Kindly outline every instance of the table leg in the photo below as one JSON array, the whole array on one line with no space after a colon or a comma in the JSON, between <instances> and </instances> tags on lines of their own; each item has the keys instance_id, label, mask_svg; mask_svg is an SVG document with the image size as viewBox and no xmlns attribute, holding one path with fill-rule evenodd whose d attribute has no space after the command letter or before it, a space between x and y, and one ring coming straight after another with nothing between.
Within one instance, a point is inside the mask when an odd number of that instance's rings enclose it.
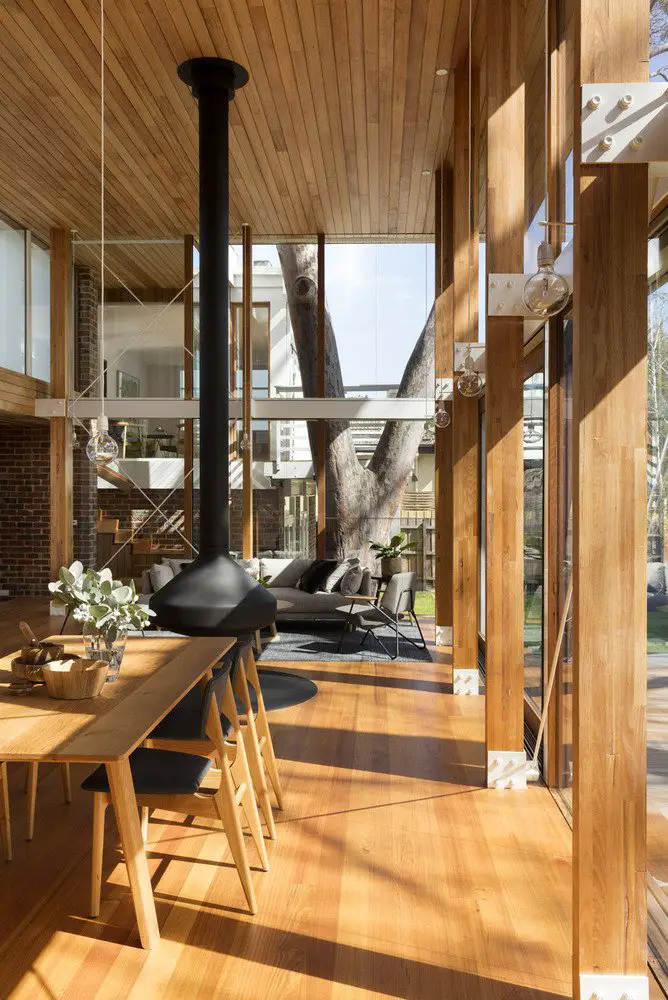
<instances>
[{"instance_id":1,"label":"table leg","mask_svg":"<svg viewBox=\"0 0 668 1000\"><path fill-rule=\"evenodd\" d=\"M138 810L129 761L126 759L118 762L106 764L111 796L128 874L139 930L142 947L149 950L157 945L160 937L154 900L144 845L141 833Z\"/></svg>"},{"instance_id":2,"label":"table leg","mask_svg":"<svg viewBox=\"0 0 668 1000\"><path fill-rule=\"evenodd\" d=\"M8 779L7 766L5 762L0 762L0 830L4 848L5 861L12 861L12 845Z\"/></svg>"}]
</instances>

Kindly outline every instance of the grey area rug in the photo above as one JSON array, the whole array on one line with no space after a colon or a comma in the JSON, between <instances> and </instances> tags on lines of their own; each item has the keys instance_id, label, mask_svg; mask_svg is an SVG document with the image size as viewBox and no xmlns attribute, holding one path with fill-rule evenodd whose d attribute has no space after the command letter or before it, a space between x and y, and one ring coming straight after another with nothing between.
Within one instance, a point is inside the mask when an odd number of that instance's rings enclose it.
<instances>
[{"instance_id":1,"label":"grey area rug","mask_svg":"<svg viewBox=\"0 0 668 1000\"><path fill-rule=\"evenodd\" d=\"M370 635L360 649L363 633L359 631L345 634L341 652L336 652L341 633L340 629L311 631L293 630L279 625L278 637L264 645L258 662L390 662L390 658ZM428 649L418 649L410 643L400 639L398 661L432 662ZM394 631L382 628L377 631L385 646L394 653ZM417 629L407 626L404 633L419 641Z\"/></svg>"}]
</instances>

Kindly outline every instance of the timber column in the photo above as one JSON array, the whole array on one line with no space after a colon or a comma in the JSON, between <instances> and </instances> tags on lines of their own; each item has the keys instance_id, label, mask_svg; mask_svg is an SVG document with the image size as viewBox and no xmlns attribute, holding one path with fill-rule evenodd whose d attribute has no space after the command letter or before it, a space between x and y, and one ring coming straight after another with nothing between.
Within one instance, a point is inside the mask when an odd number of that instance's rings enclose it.
<instances>
[{"instance_id":1,"label":"timber column","mask_svg":"<svg viewBox=\"0 0 668 1000\"><path fill-rule=\"evenodd\" d=\"M72 380L71 327L72 271L71 239L68 230L50 229L50 358L51 394L53 398L67 399L71 396ZM50 418L50 526L51 530L50 551L51 578L56 579L61 565L71 565L73 550L73 471L72 448L73 420L66 416Z\"/></svg>"},{"instance_id":2,"label":"timber column","mask_svg":"<svg viewBox=\"0 0 668 1000\"><path fill-rule=\"evenodd\" d=\"M465 397L458 391L455 383L453 394L452 449L453 533L453 694L478 695L479 550L479 399ZM469 115L469 68L468 60L455 69L454 98L453 174L454 178L454 343L478 342L478 198L477 143L479 76L477 69L471 71Z\"/></svg>"},{"instance_id":3,"label":"timber column","mask_svg":"<svg viewBox=\"0 0 668 1000\"><path fill-rule=\"evenodd\" d=\"M523 319L497 315L488 317L486 331L486 605L486 736L488 783L497 787L521 787L526 783L523 719ZM525 140L525 91L522 43L524 28L524 0L506 0L486 5L487 45L487 273L523 273Z\"/></svg>"},{"instance_id":4,"label":"timber column","mask_svg":"<svg viewBox=\"0 0 668 1000\"><path fill-rule=\"evenodd\" d=\"M451 646L453 639L453 556L452 403L448 401L445 405L452 420L446 428L435 426L435 645ZM452 379L453 358L453 170L446 164L435 171L435 379Z\"/></svg>"},{"instance_id":5,"label":"timber column","mask_svg":"<svg viewBox=\"0 0 668 1000\"><path fill-rule=\"evenodd\" d=\"M647 997L646 770L646 477L648 168L643 164L580 165L581 85L648 81L649 5L645 0L580 0L575 5L575 179L573 372L574 376L573 537L574 799L574 995L584 1000L604 990L606 974L616 976L614 996Z\"/></svg>"}]
</instances>

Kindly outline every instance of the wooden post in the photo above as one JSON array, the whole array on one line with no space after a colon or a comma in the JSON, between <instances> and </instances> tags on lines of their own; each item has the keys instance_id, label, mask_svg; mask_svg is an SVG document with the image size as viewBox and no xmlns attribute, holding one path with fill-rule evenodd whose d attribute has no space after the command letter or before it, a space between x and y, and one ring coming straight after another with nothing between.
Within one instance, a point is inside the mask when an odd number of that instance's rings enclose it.
<instances>
[{"instance_id":1,"label":"wooden post","mask_svg":"<svg viewBox=\"0 0 668 1000\"><path fill-rule=\"evenodd\" d=\"M317 285L317 336L318 358L317 381L319 398L324 398L326 393L325 306L325 235L319 232L317 251L318 280ZM321 418L318 422L317 487L317 556L321 559L325 557L327 528L326 521L326 472L327 424Z\"/></svg>"},{"instance_id":2,"label":"wooden post","mask_svg":"<svg viewBox=\"0 0 668 1000\"><path fill-rule=\"evenodd\" d=\"M446 406L452 421L446 428L436 427L434 456L435 466L435 613L436 645L452 645L453 619L453 501L452 456L453 439L452 420L453 404L449 401ZM444 165L435 172L435 378L451 378L453 362L453 177L451 167Z\"/></svg>"},{"instance_id":3,"label":"wooden post","mask_svg":"<svg viewBox=\"0 0 668 1000\"><path fill-rule=\"evenodd\" d=\"M513 754L508 763L519 766L520 783L524 776L523 723L523 319L510 317L488 317L486 339L486 506L486 739L488 759L488 782L492 780L495 761L503 761L502 752ZM525 97L522 58L523 0L507 0L503 3L488 3L486 9L487 38L495 42L487 46L487 273L523 273Z\"/></svg>"},{"instance_id":4,"label":"wooden post","mask_svg":"<svg viewBox=\"0 0 668 1000\"><path fill-rule=\"evenodd\" d=\"M51 395L55 398L70 398L72 386L71 319L71 289L72 271L71 240L68 230L52 229L50 233L50 355ZM73 557L73 475L72 444L73 422L70 417L53 417L50 423L50 557L52 579L56 579L61 565L71 565ZM99 392L103 392L103 383L100 379Z\"/></svg>"},{"instance_id":5,"label":"wooden post","mask_svg":"<svg viewBox=\"0 0 668 1000\"><path fill-rule=\"evenodd\" d=\"M252 426L251 408L252 404L252 348L251 325L252 301L252 237L250 224L242 224L243 283L242 297L243 389L242 402L243 414L242 429L244 445L242 460L243 473L242 478L243 488L242 517L242 551L244 559L251 559L253 555L253 537Z\"/></svg>"},{"instance_id":6,"label":"wooden post","mask_svg":"<svg viewBox=\"0 0 668 1000\"><path fill-rule=\"evenodd\" d=\"M574 327L573 334L574 412L573 499L574 837L574 995L587 999L599 990L602 973L622 975L615 995L647 996L646 825L646 560L647 240L648 170L646 165L580 165L580 87L585 84L645 82L648 78L649 6L644 0L580 0L575 6L575 130Z\"/></svg>"},{"instance_id":7,"label":"wooden post","mask_svg":"<svg viewBox=\"0 0 668 1000\"><path fill-rule=\"evenodd\" d=\"M194 386L194 304L193 271L194 237L187 234L184 238L184 266L183 270L185 291L183 296L184 308L184 390L186 399L192 399ZM190 418L184 420L184 535L192 544L193 538L193 511L194 489L193 477L194 455L194 422Z\"/></svg>"},{"instance_id":8,"label":"wooden post","mask_svg":"<svg viewBox=\"0 0 668 1000\"><path fill-rule=\"evenodd\" d=\"M479 544L479 400L463 397L454 386L452 433L453 440L452 471L453 515L453 689L455 694L478 694ZM477 194L478 180L476 140L478 120L479 75L476 68L471 74L471 126L469 130L469 81L468 60L455 69L453 154L454 210L453 220L454 240L454 309L453 326L455 342L470 342L478 340L478 249ZM469 178L469 152L472 174Z\"/></svg>"},{"instance_id":9,"label":"wooden post","mask_svg":"<svg viewBox=\"0 0 668 1000\"><path fill-rule=\"evenodd\" d=\"M547 372L547 433L544 437L544 491L546 524L544 555L547 602L544 631L546 654L544 662L550 665L554 658L562 609L561 581L562 577L560 528L564 502L564 483L560 468L561 446L561 433L564 417L561 377L562 366L563 318L555 317L546 326ZM566 86L564 53L559 43L558 5L552 2L548 7L548 50L550 55L548 121L548 166L547 219L565 220L565 182L561 160L566 141L563 108ZM560 664L555 691L549 703L546 735L547 757L546 780L550 788L560 787L561 781L560 718L557 693L563 681ZM550 232L550 239L558 255L564 231L555 228Z\"/></svg>"}]
</instances>

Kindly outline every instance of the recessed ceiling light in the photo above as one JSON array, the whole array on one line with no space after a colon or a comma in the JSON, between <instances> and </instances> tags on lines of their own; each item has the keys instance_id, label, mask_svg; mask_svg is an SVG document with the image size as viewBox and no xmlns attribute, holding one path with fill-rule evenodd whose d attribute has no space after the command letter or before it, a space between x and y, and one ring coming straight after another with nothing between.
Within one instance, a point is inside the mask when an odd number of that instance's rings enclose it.
<instances>
[{"instance_id":1,"label":"recessed ceiling light","mask_svg":"<svg viewBox=\"0 0 668 1000\"><path fill-rule=\"evenodd\" d=\"M439 76L446 76L449 72L447 68L440 68L436 70L436 75Z\"/></svg>"},{"instance_id":2,"label":"recessed ceiling light","mask_svg":"<svg viewBox=\"0 0 668 1000\"><path fill-rule=\"evenodd\" d=\"M427 177L431 175L431 171L428 169L424 169L422 172L422 176L425 177Z\"/></svg>"}]
</instances>

